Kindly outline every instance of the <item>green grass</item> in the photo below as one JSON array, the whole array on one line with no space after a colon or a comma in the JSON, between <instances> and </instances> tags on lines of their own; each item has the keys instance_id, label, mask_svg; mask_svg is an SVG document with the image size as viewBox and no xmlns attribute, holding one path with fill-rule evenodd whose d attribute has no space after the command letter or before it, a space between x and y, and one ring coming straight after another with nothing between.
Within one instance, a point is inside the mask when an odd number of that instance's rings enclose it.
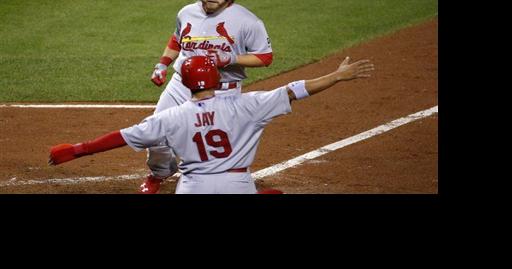
<instances>
[{"instance_id":1,"label":"green grass","mask_svg":"<svg viewBox=\"0 0 512 269\"><path fill-rule=\"evenodd\" d=\"M158 60L174 27L176 15L180 8L193 1L187 0L1 0L0 5L0 102L34 101L39 102L82 101L157 101L162 89L154 86L149 79L153 66ZM341 49L422 21L437 15L438 3L433 0L332 0L307 1L286 0L237 0L263 19L273 43L274 63L268 68L247 69L249 76L245 84L271 76L320 59Z\"/></svg>"}]
</instances>

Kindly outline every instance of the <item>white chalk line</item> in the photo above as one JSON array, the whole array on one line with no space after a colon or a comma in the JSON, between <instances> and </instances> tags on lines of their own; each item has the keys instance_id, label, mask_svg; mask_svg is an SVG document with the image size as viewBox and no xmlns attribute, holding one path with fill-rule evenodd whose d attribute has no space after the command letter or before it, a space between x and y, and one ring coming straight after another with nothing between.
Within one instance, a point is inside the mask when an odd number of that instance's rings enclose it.
<instances>
[{"instance_id":1,"label":"white chalk line","mask_svg":"<svg viewBox=\"0 0 512 269\"><path fill-rule=\"evenodd\" d=\"M143 173L139 174L126 175L114 176L83 177L73 178L51 179L17 181L15 177L5 182L1 182L0 187L11 186L37 185L46 184L52 184L71 185L85 183L94 183L110 181L124 181L140 179L147 177L147 173ZM176 173L170 180L179 178L181 175L180 173Z\"/></svg>"},{"instance_id":2,"label":"white chalk line","mask_svg":"<svg viewBox=\"0 0 512 269\"><path fill-rule=\"evenodd\" d=\"M252 174L254 179L258 179L273 175L284 170L301 164L305 162L319 157L323 155L361 141L386 132L406 124L432 115L433 114L438 112L438 106L398 119L375 128L351 137L325 146L292 159L258 171Z\"/></svg>"},{"instance_id":3,"label":"white chalk line","mask_svg":"<svg viewBox=\"0 0 512 269\"><path fill-rule=\"evenodd\" d=\"M303 163L339 149L384 133L401 126L430 116L438 112L438 106L433 107L390 122L377 127L359 134L322 147L287 161L279 163L252 173L253 180L255 180L270 176L278 173L289 168L297 166ZM147 174L132 174L132 175L88 177L56 179L18 181L14 178L5 182L0 182L0 187L9 186L31 185L42 184L78 184L90 182L121 181L141 179Z\"/></svg>"},{"instance_id":4,"label":"white chalk line","mask_svg":"<svg viewBox=\"0 0 512 269\"><path fill-rule=\"evenodd\" d=\"M118 104L120 105L106 104L0 104L0 108L4 107L7 108L76 108L80 109L99 108L112 108L133 109L154 109L157 105L130 105L126 104L124 105Z\"/></svg>"},{"instance_id":5,"label":"white chalk line","mask_svg":"<svg viewBox=\"0 0 512 269\"><path fill-rule=\"evenodd\" d=\"M115 181L123 181L143 178L144 174L134 174L132 175L124 175L113 177L107 177L103 176L93 177L68 178L58 179L33 180L21 181L16 181L16 178L10 179L9 181L0 183L0 187L7 186L20 186L27 185L50 184L60 184L67 185L71 184L88 183L94 182Z\"/></svg>"}]
</instances>

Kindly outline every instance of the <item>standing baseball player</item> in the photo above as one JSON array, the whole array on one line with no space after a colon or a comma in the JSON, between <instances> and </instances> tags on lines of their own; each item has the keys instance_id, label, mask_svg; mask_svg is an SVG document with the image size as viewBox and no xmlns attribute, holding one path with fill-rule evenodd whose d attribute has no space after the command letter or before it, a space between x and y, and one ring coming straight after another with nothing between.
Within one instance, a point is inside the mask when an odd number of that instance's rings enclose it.
<instances>
[{"instance_id":1,"label":"standing baseball player","mask_svg":"<svg viewBox=\"0 0 512 269\"><path fill-rule=\"evenodd\" d=\"M183 84L180 72L181 64L186 58L196 55L205 55L211 57L219 69L222 85L217 91L217 95L241 94L242 80L246 78L245 67L260 67L269 66L272 62L272 50L269 37L262 21L251 12L238 4L234 4L234 0L202 0L186 6L178 12L175 32L171 37L160 61L155 67L151 79L158 87L165 83L169 67L174 61L173 68L175 72L161 95L154 112L156 114L168 108L183 104L191 98L191 93ZM178 170L176 159L172 150L167 145L161 145L149 148L147 162L151 172L140 187L140 192L148 194L157 193L163 180L173 175Z\"/></svg>"},{"instance_id":2,"label":"standing baseball player","mask_svg":"<svg viewBox=\"0 0 512 269\"><path fill-rule=\"evenodd\" d=\"M49 163L55 165L81 157L127 145L138 151L157 145L164 144L173 148L181 159L179 169L182 174L176 189L176 194L252 194L257 193L254 181L251 176L249 167L253 162L264 127L274 118L291 112L291 102L320 92L334 85L340 81L369 77L369 72L374 69L372 64L365 60L350 64L348 56L335 71L317 79L296 81L272 91L259 91L224 97L216 97L216 91L220 86L220 73L213 61L208 56L194 56L186 59L181 67L181 76L183 84L191 90L192 99L179 106L173 107L148 117L140 124L105 135L92 141L76 144L63 144L51 147Z\"/></svg>"}]
</instances>

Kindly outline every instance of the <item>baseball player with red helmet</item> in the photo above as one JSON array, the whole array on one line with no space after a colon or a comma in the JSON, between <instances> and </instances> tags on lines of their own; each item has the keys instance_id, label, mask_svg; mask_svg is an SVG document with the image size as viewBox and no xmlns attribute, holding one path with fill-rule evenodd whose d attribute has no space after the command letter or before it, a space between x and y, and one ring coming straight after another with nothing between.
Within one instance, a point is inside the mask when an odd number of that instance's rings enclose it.
<instances>
[{"instance_id":1,"label":"baseball player with red helmet","mask_svg":"<svg viewBox=\"0 0 512 269\"><path fill-rule=\"evenodd\" d=\"M137 125L107 134L89 142L74 144L61 144L51 148L50 153L49 164L56 165L81 157L127 145L138 151L157 145L166 145L174 149L181 160L179 167L181 174L176 190L176 194L253 194L257 192L250 170L264 128L274 118L291 112L291 104L293 100L299 100L320 92L338 83L336 82L369 77L369 72L375 68L367 59L350 64L348 56L334 72L316 79L296 81L272 91L260 91L228 96L217 96L216 93L222 85L220 81L221 75L213 60L207 56L193 56L184 60L180 71L182 82L191 92L192 98L180 106L173 107L151 116Z\"/></svg>"},{"instance_id":2,"label":"baseball player with red helmet","mask_svg":"<svg viewBox=\"0 0 512 269\"><path fill-rule=\"evenodd\" d=\"M191 92L182 84L182 76L180 72L182 63L188 57L198 55L209 56L216 64L219 69L221 86L217 91L217 95L241 94L242 80L246 78L245 67L262 67L269 66L273 60L271 44L263 22L250 11L240 5L234 3L234 0L202 0L186 6L177 14L176 29L169 41L159 62L154 69L151 79L157 86L163 85L166 81L171 63L174 73L161 95L154 112L156 114L168 108L183 104L191 98ZM174 152L166 145L160 145L149 148L147 162L151 172L140 187L140 192L147 194L157 193L163 180L173 175L178 169Z\"/></svg>"}]
</instances>

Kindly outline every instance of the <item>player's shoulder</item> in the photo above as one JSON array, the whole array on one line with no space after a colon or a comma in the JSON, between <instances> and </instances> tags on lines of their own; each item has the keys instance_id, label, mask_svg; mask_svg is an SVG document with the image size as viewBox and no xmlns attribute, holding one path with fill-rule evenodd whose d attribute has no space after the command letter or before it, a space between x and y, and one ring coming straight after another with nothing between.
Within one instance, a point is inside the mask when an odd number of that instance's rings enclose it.
<instances>
[{"instance_id":1,"label":"player's shoulder","mask_svg":"<svg viewBox=\"0 0 512 269\"><path fill-rule=\"evenodd\" d=\"M230 11L231 12L238 17L243 18L244 18L244 20L251 22L256 22L261 20L260 18L247 8L239 4L234 3L233 5L229 7Z\"/></svg>"},{"instance_id":2,"label":"player's shoulder","mask_svg":"<svg viewBox=\"0 0 512 269\"><path fill-rule=\"evenodd\" d=\"M274 99L283 94L283 87L282 87L269 91L263 90L252 91L241 94L240 98L240 102L242 103L251 104L256 104L268 102L270 100Z\"/></svg>"},{"instance_id":3,"label":"player's shoulder","mask_svg":"<svg viewBox=\"0 0 512 269\"><path fill-rule=\"evenodd\" d=\"M183 122L186 118L186 115L193 111L193 107L189 100L181 105L168 108L154 115L158 121L161 121L166 128L170 130L179 127Z\"/></svg>"},{"instance_id":4,"label":"player's shoulder","mask_svg":"<svg viewBox=\"0 0 512 269\"><path fill-rule=\"evenodd\" d=\"M167 118L181 118L183 113L187 113L185 112L190 109L191 106L190 101L186 101L186 102L178 106L176 106L170 107L155 114L152 116L157 116L157 117L162 119Z\"/></svg>"},{"instance_id":5,"label":"player's shoulder","mask_svg":"<svg viewBox=\"0 0 512 269\"><path fill-rule=\"evenodd\" d=\"M187 101L178 106L173 107L174 110L171 112L175 114L180 113L186 113L187 111L194 110L196 109L196 105L193 101L189 100L187 100Z\"/></svg>"},{"instance_id":6,"label":"player's shoulder","mask_svg":"<svg viewBox=\"0 0 512 269\"><path fill-rule=\"evenodd\" d=\"M252 99L262 96L266 96L277 95L282 94L283 91L286 91L286 86L282 86L271 90L256 90L244 93L241 95L243 98Z\"/></svg>"},{"instance_id":7,"label":"player's shoulder","mask_svg":"<svg viewBox=\"0 0 512 269\"><path fill-rule=\"evenodd\" d=\"M268 91L262 90L253 90L255 91L251 91L243 93L240 95L242 99L253 99L258 96L267 92Z\"/></svg>"},{"instance_id":8,"label":"player's shoulder","mask_svg":"<svg viewBox=\"0 0 512 269\"><path fill-rule=\"evenodd\" d=\"M173 116L174 113L175 115L175 107L171 107L169 108L168 108L152 115L148 116L148 118L153 118L156 120L165 120L168 118Z\"/></svg>"}]
</instances>

